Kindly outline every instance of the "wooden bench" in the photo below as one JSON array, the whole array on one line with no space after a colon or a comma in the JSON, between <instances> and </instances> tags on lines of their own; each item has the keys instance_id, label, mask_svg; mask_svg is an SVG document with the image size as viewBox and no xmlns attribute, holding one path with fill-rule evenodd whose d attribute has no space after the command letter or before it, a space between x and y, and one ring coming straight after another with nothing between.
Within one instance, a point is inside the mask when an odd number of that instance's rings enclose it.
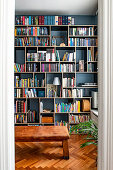
<instances>
[{"instance_id":1,"label":"wooden bench","mask_svg":"<svg viewBox=\"0 0 113 170\"><path fill-rule=\"evenodd\" d=\"M69 151L68 144L69 134L67 128L64 126L15 126L15 142L43 142L41 141L45 142L58 141L62 141L63 149L63 158L65 159L69 159Z\"/></svg>"}]
</instances>

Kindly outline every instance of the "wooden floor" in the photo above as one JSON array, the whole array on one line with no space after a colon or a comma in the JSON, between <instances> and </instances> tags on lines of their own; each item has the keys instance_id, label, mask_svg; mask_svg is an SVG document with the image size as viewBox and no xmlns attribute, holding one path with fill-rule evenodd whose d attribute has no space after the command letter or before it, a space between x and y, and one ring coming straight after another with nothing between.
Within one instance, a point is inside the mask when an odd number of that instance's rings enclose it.
<instances>
[{"instance_id":1,"label":"wooden floor","mask_svg":"<svg viewBox=\"0 0 113 170\"><path fill-rule=\"evenodd\" d=\"M69 140L69 146L70 158L71 159L67 160L62 159L63 153L62 145L61 142L57 142L39 143L24 143L16 142L15 149L16 149L15 160L15 170L65 170L97 170L96 165L96 155L97 155L96 151L96 147L92 145L81 149L80 146L80 144L84 142L83 140L83 136L77 135L71 135L70 139Z\"/></svg>"}]
</instances>

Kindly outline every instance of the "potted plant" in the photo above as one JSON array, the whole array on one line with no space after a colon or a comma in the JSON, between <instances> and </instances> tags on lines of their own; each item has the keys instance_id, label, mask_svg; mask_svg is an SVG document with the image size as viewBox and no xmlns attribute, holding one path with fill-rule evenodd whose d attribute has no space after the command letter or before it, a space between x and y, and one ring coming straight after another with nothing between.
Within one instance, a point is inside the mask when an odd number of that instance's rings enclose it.
<instances>
[{"instance_id":1,"label":"potted plant","mask_svg":"<svg viewBox=\"0 0 113 170\"><path fill-rule=\"evenodd\" d=\"M98 142L98 129L94 122L95 121L90 120L88 121L87 121L80 123L77 125L72 126L70 130L70 134L72 134L72 132L78 133L81 134L86 134L87 136L86 138L85 136L86 142L82 144L81 143L81 148L82 148L84 147L92 144L97 146Z\"/></svg>"}]
</instances>

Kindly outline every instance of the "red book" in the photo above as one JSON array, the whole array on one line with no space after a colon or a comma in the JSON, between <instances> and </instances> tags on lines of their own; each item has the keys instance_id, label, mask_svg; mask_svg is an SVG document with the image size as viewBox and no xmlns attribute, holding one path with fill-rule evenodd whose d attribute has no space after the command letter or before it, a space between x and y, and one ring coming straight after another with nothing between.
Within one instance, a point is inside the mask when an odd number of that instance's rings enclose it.
<instances>
[{"instance_id":1,"label":"red book","mask_svg":"<svg viewBox=\"0 0 113 170\"><path fill-rule=\"evenodd\" d=\"M60 17L58 15L58 25L60 25Z\"/></svg>"},{"instance_id":2,"label":"red book","mask_svg":"<svg viewBox=\"0 0 113 170\"><path fill-rule=\"evenodd\" d=\"M73 78L73 88L74 86L74 76Z\"/></svg>"},{"instance_id":3,"label":"red book","mask_svg":"<svg viewBox=\"0 0 113 170\"><path fill-rule=\"evenodd\" d=\"M17 100L16 102L16 113L17 111Z\"/></svg>"},{"instance_id":4,"label":"red book","mask_svg":"<svg viewBox=\"0 0 113 170\"><path fill-rule=\"evenodd\" d=\"M25 16L23 16L23 25L25 25Z\"/></svg>"},{"instance_id":5,"label":"red book","mask_svg":"<svg viewBox=\"0 0 113 170\"><path fill-rule=\"evenodd\" d=\"M23 109L24 108L23 110L24 110L25 113L25 101L24 103Z\"/></svg>"},{"instance_id":6,"label":"red book","mask_svg":"<svg viewBox=\"0 0 113 170\"><path fill-rule=\"evenodd\" d=\"M60 17L60 25L62 25L62 17Z\"/></svg>"},{"instance_id":7,"label":"red book","mask_svg":"<svg viewBox=\"0 0 113 170\"><path fill-rule=\"evenodd\" d=\"M21 64L21 68L20 72L23 72L23 69Z\"/></svg>"},{"instance_id":8,"label":"red book","mask_svg":"<svg viewBox=\"0 0 113 170\"><path fill-rule=\"evenodd\" d=\"M41 22L42 18L43 17L39 16L39 25L43 24Z\"/></svg>"},{"instance_id":9,"label":"red book","mask_svg":"<svg viewBox=\"0 0 113 170\"><path fill-rule=\"evenodd\" d=\"M42 16L41 19L41 24L44 25L44 16Z\"/></svg>"},{"instance_id":10,"label":"red book","mask_svg":"<svg viewBox=\"0 0 113 170\"><path fill-rule=\"evenodd\" d=\"M36 25L35 20L35 16L33 16L33 25Z\"/></svg>"},{"instance_id":11,"label":"red book","mask_svg":"<svg viewBox=\"0 0 113 170\"><path fill-rule=\"evenodd\" d=\"M49 62L49 72L51 72L51 64Z\"/></svg>"}]
</instances>

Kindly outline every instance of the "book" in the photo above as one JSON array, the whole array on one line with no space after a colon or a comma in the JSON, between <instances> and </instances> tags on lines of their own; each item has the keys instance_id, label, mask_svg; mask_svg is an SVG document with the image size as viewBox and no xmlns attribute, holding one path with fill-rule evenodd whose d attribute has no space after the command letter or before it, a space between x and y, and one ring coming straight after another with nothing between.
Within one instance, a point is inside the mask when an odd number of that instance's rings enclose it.
<instances>
[{"instance_id":1,"label":"book","mask_svg":"<svg viewBox=\"0 0 113 170\"><path fill-rule=\"evenodd\" d=\"M55 25L58 25L58 16L55 16Z\"/></svg>"}]
</instances>

